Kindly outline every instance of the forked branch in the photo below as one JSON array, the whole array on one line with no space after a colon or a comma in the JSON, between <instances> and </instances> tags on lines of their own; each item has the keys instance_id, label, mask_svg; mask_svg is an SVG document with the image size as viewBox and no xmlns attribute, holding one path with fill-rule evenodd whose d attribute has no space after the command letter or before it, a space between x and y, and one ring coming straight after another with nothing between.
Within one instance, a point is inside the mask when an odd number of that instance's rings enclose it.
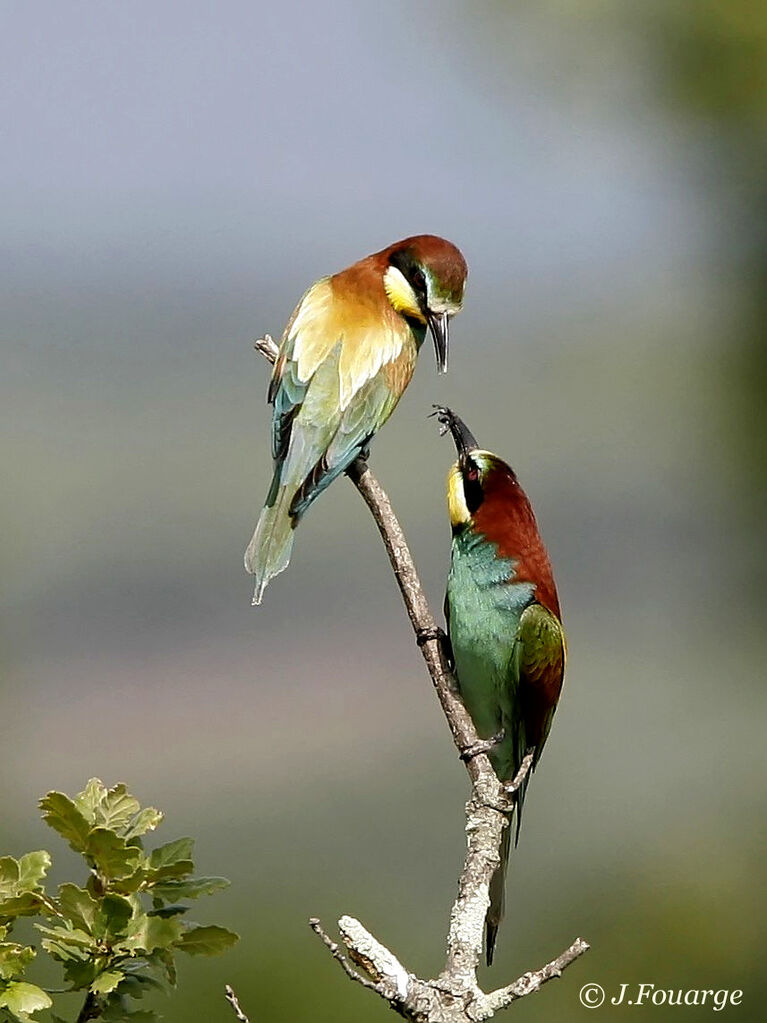
<instances>
[{"instance_id":1,"label":"forked branch","mask_svg":"<svg viewBox=\"0 0 767 1023\"><path fill-rule=\"evenodd\" d=\"M374 990L405 1018L420 1023L479 1023L519 998L538 990L544 983L555 977L590 947L579 937L565 952L538 970L528 972L511 984L486 995L477 984L476 973L482 952L485 913L489 904L489 882L499 862L499 850L515 794L531 767L533 754L526 756L512 784L504 786L497 778L460 696L446 654L443 631L438 628L427 602L407 542L386 494L364 460L358 458L346 472L369 507L379 530L416 637L454 741L472 782L472 792L466 807L467 852L458 885L458 894L450 915L445 967L436 979L424 981L409 973L397 958L352 917L344 916L338 922L341 937L349 955L348 959L314 918L309 924L352 980ZM279 350L269 334L255 342L255 348L273 364ZM353 968L349 959L366 973L367 978Z\"/></svg>"}]
</instances>

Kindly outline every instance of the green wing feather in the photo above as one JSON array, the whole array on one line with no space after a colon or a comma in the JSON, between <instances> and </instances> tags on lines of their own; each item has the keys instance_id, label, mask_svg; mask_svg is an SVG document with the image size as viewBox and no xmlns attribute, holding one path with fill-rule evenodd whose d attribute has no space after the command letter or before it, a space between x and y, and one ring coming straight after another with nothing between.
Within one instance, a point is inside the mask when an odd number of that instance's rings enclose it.
<instances>
[{"instance_id":1,"label":"green wing feather","mask_svg":"<svg viewBox=\"0 0 767 1023\"><path fill-rule=\"evenodd\" d=\"M517 649L519 680L519 693L521 716L525 719L526 745L536 747L536 764L550 729L553 716L562 687L565 665L565 639L561 623L549 610L538 603L533 603L522 613L518 632Z\"/></svg>"},{"instance_id":2,"label":"green wing feather","mask_svg":"<svg viewBox=\"0 0 767 1023\"><path fill-rule=\"evenodd\" d=\"M514 773L518 771L527 750L535 748L533 770L537 764L550 729L563 681L565 662L565 646L564 633L560 622L549 610L535 601L527 607L521 614L510 665L510 682L515 691L513 719L510 723L513 737L513 757ZM522 809L530 777L529 773L518 792L516 819L516 839L518 840Z\"/></svg>"}]
</instances>

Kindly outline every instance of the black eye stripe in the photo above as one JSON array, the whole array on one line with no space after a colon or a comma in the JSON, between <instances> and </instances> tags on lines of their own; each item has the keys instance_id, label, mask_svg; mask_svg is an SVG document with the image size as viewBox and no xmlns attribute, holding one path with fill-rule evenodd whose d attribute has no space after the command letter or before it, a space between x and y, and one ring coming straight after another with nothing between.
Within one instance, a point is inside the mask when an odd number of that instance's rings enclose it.
<instances>
[{"instance_id":1,"label":"black eye stripe","mask_svg":"<svg viewBox=\"0 0 767 1023\"><path fill-rule=\"evenodd\" d=\"M478 466L471 459L467 459L466 463L463 469L463 477L464 497L468 511L471 515L479 508L483 501L484 497Z\"/></svg>"}]
</instances>

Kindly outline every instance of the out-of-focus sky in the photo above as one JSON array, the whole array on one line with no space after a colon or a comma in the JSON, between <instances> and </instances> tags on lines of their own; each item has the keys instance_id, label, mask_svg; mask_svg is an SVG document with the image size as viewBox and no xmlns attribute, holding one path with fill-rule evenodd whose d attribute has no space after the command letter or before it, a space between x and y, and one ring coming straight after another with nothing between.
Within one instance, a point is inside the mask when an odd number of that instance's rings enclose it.
<instances>
[{"instance_id":1,"label":"out-of-focus sky","mask_svg":"<svg viewBox=\"0 0 767 1023\"><path fill-rule=\"evenodd\" d=\"M0 566L0 854L51 846L62 881L71 862L36 820L35 799L51 787L76 792L91 775L127 782L142 800L167 810L166 835L197 834L200 869L232 878L232 892L198 909L244 935L234 954L185 970L164 1019L227 1019L219 989L230 981L253 1016L272 1020L384 1018L388 1010L346 983L305 926L307 916L357 915L421 975L438 971L462 848L464 782L370 520L349 483L337 482L302 523L290 568L254 610L241 558L269 482L267 368L251 348L261 332L277 335L310 282L406 234L435 231L460 245L471 267L465 309L453 325L450 375L438 378L427 346L405 399L373 445L371 463L397 508L435 608L440 607L450 546L443 487L452 452L425 416L434 400L452 405L481 441L513 463L537 510L561 589L570 654L566 691L528 801L522 839L510 871L509 910L489 984L499 985L554 956L581 932L594 949L560 981L512 1010L523 1019L579 1020L578 988L586 981L745 990L737 1019L758 1019L763 792L764 534L758 511L764 492L758 440L764 422L758 281L764 266L758 224L765 197L753 168L763 147L758 61L765 20L745 4L497 4L91 3L5 3L0 36L0 306L2 310Z\"/></svg>"}]
</instances>

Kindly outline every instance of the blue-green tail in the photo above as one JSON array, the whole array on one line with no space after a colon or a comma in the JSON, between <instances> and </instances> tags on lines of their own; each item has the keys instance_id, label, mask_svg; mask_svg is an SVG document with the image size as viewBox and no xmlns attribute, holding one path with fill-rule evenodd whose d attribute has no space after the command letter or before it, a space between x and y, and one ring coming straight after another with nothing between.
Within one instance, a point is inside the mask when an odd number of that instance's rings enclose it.
<instances>
[{"instance_id":1,"label":"blue-green tail","mask_svg":"<svg viewBox=\"0 0 767 1023\"><path fill-rule=\"evenodd\" d=\"M271 579L288 567L293 546L295 521L290 514L290 506L294 495L292 488L279 486L279 468L258 521L255 531L246 551L244 559L246 570L255 576L255 588L252 602L254 606L261 603L264 590Z\"/></svg>"}]
</instances>

